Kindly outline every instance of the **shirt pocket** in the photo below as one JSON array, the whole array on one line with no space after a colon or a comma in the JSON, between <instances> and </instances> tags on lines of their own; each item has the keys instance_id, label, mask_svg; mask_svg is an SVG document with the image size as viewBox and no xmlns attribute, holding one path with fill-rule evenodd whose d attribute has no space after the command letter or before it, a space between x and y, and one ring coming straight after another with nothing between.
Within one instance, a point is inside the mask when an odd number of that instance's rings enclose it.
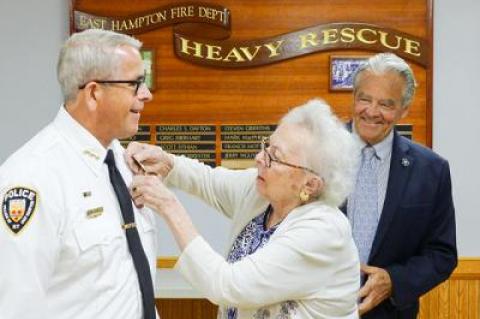
<instances>
[{"instance_id":1,"label":"shirt pocket","mask_svg":"<svg viewBox=\"0 0 480 319\"><path fill-rule=\"evenodd\" d=\"M118 219L114 218L114 214L106 209L99 205L95 208L102 207L104 210L101 215L89 218L87 216L87 211L93 207L82 207L84 217L80 218L76 223L74 227L74 235L78 248L80 263L110 262L114 262L120 257L124 257L126 249L126 240L120 225Z\"/></svg>"}]
</instances>

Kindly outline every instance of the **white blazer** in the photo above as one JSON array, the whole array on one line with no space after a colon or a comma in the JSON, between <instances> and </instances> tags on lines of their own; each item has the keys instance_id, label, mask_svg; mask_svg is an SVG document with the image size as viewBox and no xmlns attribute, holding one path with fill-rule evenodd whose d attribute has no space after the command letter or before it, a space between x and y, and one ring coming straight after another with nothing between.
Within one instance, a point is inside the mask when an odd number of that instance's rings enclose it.
<instances>
[{"instance_id":1,"label":"white blazer","mask_svg":"<svg viewBox=\"0 0 480 319\"><path fill-rule=\"evenodd\" d=\"M278 227L266 245L252 254L233 264L227 263L224 257L215 252L200 236L194 239L180 255L176 268L190 284L212 302L219 305L219 318L226 318L226 307L238 307L238 318L275 318L283 314L282 318L358 318L356 301L360 282L360 269L357 251L351 235L351 229L347 219L339 209L318 201L293 209ZM269 204L256 190L255 181L257 174L257 169L235 171L220 167L213 169L196 161L183 157L176 157L174 168L166 178L166 183L199 197L231 219L233 223L228 248L232 245L237 236L252 219L262 213Z\"/></svg>"}]
</instances>

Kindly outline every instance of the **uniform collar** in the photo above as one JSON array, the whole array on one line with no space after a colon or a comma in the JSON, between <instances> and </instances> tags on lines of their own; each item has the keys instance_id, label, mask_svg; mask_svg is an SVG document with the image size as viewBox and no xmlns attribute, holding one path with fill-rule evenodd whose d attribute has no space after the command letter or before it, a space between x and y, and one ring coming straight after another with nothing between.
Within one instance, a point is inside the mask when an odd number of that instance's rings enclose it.
<instances>
[{"instance_id":1,"label":"uniform collar","mask_svg":"<svg viewBox=\"0 0 480 319\"><path fill-rule=\"evenodd\" d=\"M381 141L377 144L371 145L375 150L376 155L382 162L387 158L389 154L391 154L393 144L394 130L392 129L388 135ZM360 138L355 129L355 125L352 125L352 132L357 139L362 150L365 146L367 146L367 143Z\"/></svg>"},{"instance_id":2,"label":"uniform collar","mask_svg":"<svg viewBox=\"0 0 480 319\"><path fill-rule=\"evenodd\" d=\"M64 106L62 106L59 111L54 121L54 125L59 131L68 141L71 146L76 150L79 155L94 172L97 176L100 173L108 150L101 144L97 138L93 135L71 116L66 110ZM118 158L118 147L122 148L118 140L115 140L108 146L114 150L115 157Z\"/></svg>"}]
</instances>

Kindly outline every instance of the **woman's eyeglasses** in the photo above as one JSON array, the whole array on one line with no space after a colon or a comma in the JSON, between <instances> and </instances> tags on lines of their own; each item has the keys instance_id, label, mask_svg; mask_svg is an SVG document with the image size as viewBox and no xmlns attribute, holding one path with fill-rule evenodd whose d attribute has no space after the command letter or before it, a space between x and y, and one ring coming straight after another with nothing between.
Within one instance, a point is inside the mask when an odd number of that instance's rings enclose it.
<instances>
[{"instance_id":1,"label":"woman's eyeglasses","mask_svg":"<svg viewBox=\"0 0 480 319\"><path fill-rule=\"evenodd\" d=\"M313 170L309 168L297 165L282 161L273 157L266 148L269 148L269 138L267 137L263 137L261 143L261 151L263 152L264 156L264 162L266 167L269 168L271 167L271 163L274 162L294 168L301 169L305 170L319 176L319 174Z\"/></svg>"}]
</instances>

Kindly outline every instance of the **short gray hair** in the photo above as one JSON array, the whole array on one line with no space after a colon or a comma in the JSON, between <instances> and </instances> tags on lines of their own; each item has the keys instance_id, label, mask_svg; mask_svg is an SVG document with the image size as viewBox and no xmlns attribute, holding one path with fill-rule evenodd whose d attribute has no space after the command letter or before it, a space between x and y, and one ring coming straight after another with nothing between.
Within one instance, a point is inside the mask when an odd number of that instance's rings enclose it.
<instances>
[{"instance_id":1,"label":"short gray hair","mask_svg":"<svg viewBox=\"0 0 480 319\"><path fill-rule=\"evenodd\" d=\"M73 34L65 43L61 49L57 66L57 76L61 87L65 102L75 99L80 86L90 81L105 79L115 76L120 66L120 60L117 55L112 53L117 47L125 45L130 46L138 50L143 46L141 42L127 35L99 29L89 29L82 32Z\"/></svg>"},{"instance_id":2,"label":"short gray hair","mask_svg":"<svg viewBox=\"0 0 480 319\"><path fill-rule=\"evenodd\" d=\"M359 149L354 140L351 133L347 130L345 126L331 111L330 106L320 99L314 99L301 106L294 108L281 119L280 124L294 124L304 128L310 135L311 139L302 144L306 147L305 166L309 167L320 174L324 181L324 188L318 199L330 205L337 207L343 203L352 189L357 162L359 158Z\"/></svg>"},{"instance_id":3,"label":"short gray hair","mask_svg":"<svg viewBox=\"0 0 480 319\"><path fill-rule=\"evenodd\" d=\"M376 74L384 74L390 71L396 72L405 79L406 87L404 93L403 91L402 104L403 107L409 106L412 101L417 84L412 70L408 64L403 59L392 53L379 53L369 58L366 63L361 64L354 75L353 81L354 93L357 90L361 73L365 71L370 71Z\"/></svg>"}]
</instances>

